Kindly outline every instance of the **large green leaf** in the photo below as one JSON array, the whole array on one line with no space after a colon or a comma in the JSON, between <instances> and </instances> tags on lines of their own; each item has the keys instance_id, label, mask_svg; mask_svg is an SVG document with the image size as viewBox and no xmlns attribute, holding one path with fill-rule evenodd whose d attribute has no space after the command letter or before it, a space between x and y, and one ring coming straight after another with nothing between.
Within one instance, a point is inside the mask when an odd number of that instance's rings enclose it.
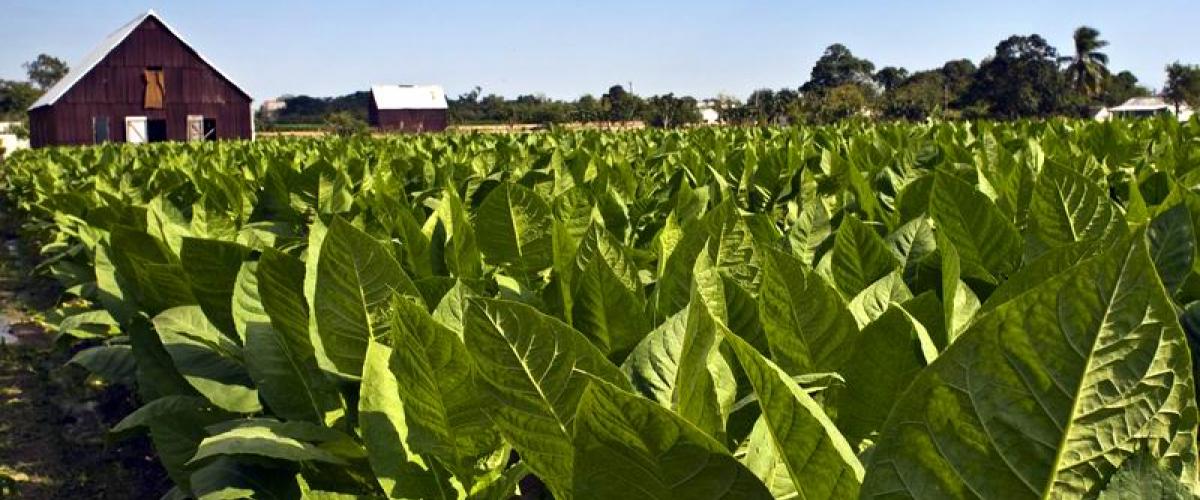
<instances>
[{"instance_id":1,"label":"large green leaf","mask_svg":"<svg viewBox=\"0 0 1200 500\"><path fill-rule=\"evenodd\" d=\"M182 241L180 259L194 295L201 308L212 323L223 333L232 337L236 337L231 308L231 298L242 262L248 258L250 249L232 242L186 237Z\"/></svg>"},{"instance_id":2,"label":"large green leaf","mask_svg":"<svg viewBox=\"0 0 1200 500\"><path fill-rule=\"evenodd\" d=\"M1081 241L1088 241L1121 236L1125 231L1125 224L1120 211L1109 198L1108 193L1085 176L1061 166L1048 164L1038 177L1030 207L1030 227L1026 238L1030 257L1038 256L1048 250Z\"/></svg>"},{"instance_id":3,"label":"large green leaf","mask_svg":"<svg viewBox=\"0 0 1200 500\"><path fill-rule=\"evenodd\" d=\"M569 498L571 493L569 482L573 475L571 432L576 410L591 375L624 387L629 386L618 369L605 359L604 355L575 330L527 305L499 300L471 299L463 322L466 345L486 390L500 404L491 416L503 437L515 448L538 476L548 483L557 497Z\"/></svg>"},{"instance_id":4,"label":"large green leaf","mask_svg":"<svg viewBox=\"0 0 1200 500\"><path fill-rule=\"evenodd\" d=\"M865 327L886 312L891 305L905 302L913 298L913 294L904 281L901 272L898 270L881 278L863 290L850 301L847 308L857 323L859 328Z\"/></svg>"},{"instance_id":5,"label":"large green leaf","mask_svg":"<svg viewBox=\"0 0 1200 500\"><path fill-rule=\"evenodd\" d=\"M109 256L118 276L116 281L124 300L133 300L141 311L154 315L173 307L196 304L196 299L193 295L185 273L178 262L178 258L157 239L144 232L124 227L117 227L112 232L110 238L112 252Z\"/></svg>"},{"instance_id":6,"label":"large green leaf","mask_svg":"<svg viewBox=\"0 0 1200 500\"><path fill-rule=\"evenodd\" d=\"M206 438L200 444L190 463L196 463L212 457L232 455L249 455L296 462L327 462L337 464L345 464L341 458L311 443L303 441L279 432L269 426L247 425L237 427Z\"/></svg>"},{"instance_id":7,"label":"large green leaf","mask_svg":"<svg viewBox=\"0 0 1200 500\"><path fill-rule=\"evenodd\" d=\"M109 430L109 436L116 440L124 439L147 427L153 423L164 419L169 423L171 418L177 415L195 412L206 412L211 413L218 418L224 416L231 418L232 414L224 414L212 407L210 403L201 397L173 395L164 397L148 402L133 412L126 416Z\"/></svg>"},{"instance_id":8,"label":"large green leaf","mask_svg":"<svg viewBox=\"0 0 1200 500\"><path fill-rule=\"evenodd\" d=\"M685 310L671 317L644 338L623 362L621 369L636 392L669 409L673 409L678 398L675 393L678 387L686 386L680 379L679 366L685 338L687 334L687 321L689 313ZM731 367L721 355L711 355L708 359L708 370L714 382L718 402L724 413L728 412L736 397L736 384Z\"/></svg>"},{"instance_id":9,"label":"large green leaf","mask_svg":"<svg viewBox=\"0 0 1200 500\"><path fill-rule=\"evenodd\" d=\"M163 346L174 362L175 367L191 386L220 408L237 413L252 413L261 410L257 391L241 359L242 349L221 333L211 324L198 306L181 306L164 311L153 319L155 330L159 333Z\"/></svg>"},{"instance_id":10,"label":"large green leaf","mask_svg":"<svg viewBox=\"0 0 1200 500\"><path fill-rule=\"evenodd\" d=\"M646 305L639 289L631 289L607 263L600 259L593 259L575 279L572 320L577 329L585 335L603 351L614 359L623 359L651 328L645 315Z\"/></svg>"},{"instance_id":11,"label":"large green leaf","mask_svg":"<svg viewBox=\"0 0 1200 500\"><path fill-rule=\"evenodd\" d=\"M433 318L441 325L451 330L461 339L463 335L463 319L469 299L477 294L461 280L457 280L453 286L447 291L432 312Z\"/></svg>"},{"instance_id":12,"label":"large green leaf","mask_svg":"<svg viewBox=\"0 0 1200 500\"><path fill-rule=\"evenodd\" d=\"M780 459L790 472L795 487L801 498L856 498L863 476L863 469L849 444L822 409L790 376L744 341L731 334L725 334L725 341L730 345L756 394L765 421Z\"/></svg>"},{"instance_id":13,"label":"large green leaf","mask_svg":"<svg viewBox=\"0 0 1200 500\"><path fill-rule=\"evenodd\" d=\"M980 307L979 299L975 294L961 279L961 264L956 247L944 233L938 233L938 246L941 256L941 283L943 314L947 344L953 341L973 317Z\"/></svg>"},{"instance_id":14,"label":"large green leaf","mask_svg":"<svg viewBox=\"0 0 1200 500\"><path fill-rule=\"evenodd\" d=\"M1004 215L989 198L971 185L948 174L937 172L930 200L930 214L937 226L937 231L944 233L958 251L963 275L995 283L1015 271L1020 261L1022 241L1017 229Z\"/></svg>"},{"instance_id":15,"label":"large green leaf","mask_svg":"<svg viewBox=\"0 0 1200 500\"><path fill-rule=\"evenodd\" d=\"M70 359L68 363L80 366L109 383L133 383L136 379L137 364L131 345L102 345L86 349L78 353Z\"/></svg>"},{"instance_id":16,"label":"large green leaf","mask_svg":"<svg viewBox=\"0 0 1200 500\"><path fill-rule=\"evenodd\" d=\"M452 331L434 321L424 308L405 299L396 299L391 309L392 354L389 366L398 381L404 381L397 386L404 407L409 431L408 442L414 452L438 457L462 478L469 471L474 460L490 451L497 442L488 416L493 410L493 399L481 393L475 381L471 359L462 340Z\"/></svg>"},{"instance_id":17,"label":"large green leaf","mask_svg":"<svg viewBox=\"0 0 1200 500\"><path fill-rule=\"evenodd\" d=\"M846 386L837 396L837 424L851 444L856 444L881 427L893 405L919 371L929 364L937 355L936 347L923 326L899 306L893 306L862 330L852 349L852 355L839 371L844 377Z\"/></svg>"},{"instance_id":18,"label":"large green leaf","mask_svg":"<svg viewBox=\"0 0 1200 500\"><path fill-rule=\"evenodd\" d=\"M769 491L752 473L730 455L723 445L671 412L654 403L601 381L594 381L581 398L575 424L573 493L575 498L714 499L736 499L771 498Z\"/></svg>"},{"instance_id":19,"label":"large green leaf","mask_svg":"<svg viewBox=\"0 0 1200 500\"><path fill-rule=\"evenodd\" d=\"M893 410L871 455L863 495L956 498L1036 498L1096 495L1123 461L1145 448L1188 484L1196 483L1196 409L1188 346L1146 250L1143 233L1118 243L1113 249L1043 282L981 316L934 363L920 373Z\"/></svg>"},{"instance_id":20,"label":"large green leaf","mask_svg":"<svg viewBox=\"0 0 1200 500\"><path fill-rule=\"evenodd\" d=\"M613 359L623 359L651 328L646 313L646 304L635 265L626 255L620 243L600 225L593 225L580 244L575 259L575 264L569 270L573 275L569 280L572 284L571 298L572 302L571 323Z\"/></svg>"},{"instance_id":21,"label":"large green leaf","mask_svg":"<svg viewBox=\"0 0 1200 500\"><path fill-rule=\"evenodd\" d=\"M173 358L165 348L162 340L149 321L136 316L126 330L130 339L130 344L136 364L136 377L138 394L143 401L149 401L168 396L201 396L176 367Z\"/></svg>"},{"instance_id":22,"label":"large green leaf","mask_svg":"<svg viewBox=\"0 0 1200 500\"><path fill-rule=\"evenodd\" d=\"M1143 452L1127 459L1120 467L1098 496L1098 500L1170 500L1194 498L1194 493L1175 475L1158 464L1154 458Z\"/></svg>"},{"instance_id":23,"label":"large green leaf","mask_svg":"<svg viewBox=\"0 0 1200 500\"><path fill-rule=\"evenodd\" d=\"M389 366L392 353L390 347L370 340L365 356L359 402L359 419L362 438L368 453L368 458L376 479L388 498L398 499L411 498L459 498L448 472L443 471L433 463L413 452L408 443L409 431L403 403L400 398L399 384Z\"/></svg>"},{"instance_id":24,"label":"large green leaf","mask_svg":"<svg viewBox=\"0 0 1200 500\"><path fill-rule=\"evenodd\" d=\"M339 372L356 377L361 371L363 355L369 340L386 338L388 325L382 312L395 292L420 298L419 293L409 278L404 273L386 246L337 217L330 227L321 248L316 280L314 314L324 350Z\"/></svg>"},{"instance_id":25,"label":"large green leaf","mask_svg":"<svg viewBox=\"0 0 1200 500\"><path fill-rule=\"evenodd\" d=\"M431 250L432 258L437 262L441 262L452 275L459 278L479 278L482 272L482 262L476 235L462 201L452 189L446 189L434 215L428 219L422 229L423 233L435 243Z\"/></svg>"},{"instance_id":26,"label":"large green leaf","mask_svg":"<svg viewBox=\"0 0 1200 500\"><path fill-rule=\"evenodd\" d=\"M305 311L301 291L303 284L303 264L291 257L268 248L258 263L246 262L239 274L234 292L233 315L239 334L245 341L243 352L247 369L263 399L274 414L287 419L324 422L328 413L340 408L341 402L336 390L319 369L307 336ZM277 317L270 316L266 306L269 302Z\"/></svg>"},{"instance_id":27,"label":"large green leaf","mask_svg":"<svg viewBox=\"0 0 1200 500\"><path fill-rule=\"evenodd\" d=\"M766 421L760 415L752 428L750 433L743 443L744 454L739 455L742 463L766 485L774 498L799 498L796 486L786 465L777 450Z\"/></svg>"},{"instance_id":28,"label":"large green leaf","mask_svg":"<svg viewBox=\"0 0 1200 500\"><path fill-rule=\"evenodd\" d=\"M1177 291L1192 270L1196 246L1191 217L1187 206L1181 203L1155 216L1150 223L1147 231L1152 258L1161 279L1168 292L1172 294Z\"/></svg>"},{"instance_id":29,"label":"large green leaf","mask_svg":"<svg viewBox=\"0 0 1200 500\"><path fill-rule=\"evenodd\" d=\"M534 192L518 184L505 183L492 190L477 210L475 225L480 249L489 261L496 264L509 266L523 271L536 272L551 266L553 262L552 216L550 207Z\"/></svg>"},{"instance_id":30,"label":"large green leaf","mask_svg":"<svg viewBox=\"0 0 1200 500\"><path fill-rule=\"evenodd\" d=\"M126 278L118 271L113 251L108 243L101 242L95 246L94 265L97 289L97 298L101 305L120 323L128 322L135 315L137 311L134 293Z\"/></svg>"},{"instance_id":31,"label":"large green leaf","mask_svg":"<svg viewBox=\"0 0 1200 500\"><path fill-rule=\"evenodd\" d=\"M758 301L760 319L774 360L789 373L795 374L834 371L849 355L848 346L852 345L858 328L844 301L837 291L818 274L805 267L801 261L785 253L767 250L763 259L763 279Z\"/></svg>"},{"instance_id":32,"label":"large green leaf","mask_svg":"<svg viewBox=\"0 0 1200 500\"><path fill-rule=\"evenodd\" d=\"M721 330L727 331L728 319L722 274L705 255L696 262L693 278L692 298L689 305L686 326L679 350L671 409L703 431L719 441L724 441L726 432L725 423L731 406L722 402L722 386L728 385L729 380L723 380L722 373L712 368L721 356L719 348Z\"/></svg>"},{"instance_id":33,"label":"large green leaf","mask_svg":"<svg viewBox=\"0 0 1200 500\"><path fill-rule=\"evenodd\" d=\"M832 275L840 290L848 296L853 296L899 267L898 259L879 235L869 226L852 215L847 215L837 230L832 255Z\"/></svg>"}]
</instances>

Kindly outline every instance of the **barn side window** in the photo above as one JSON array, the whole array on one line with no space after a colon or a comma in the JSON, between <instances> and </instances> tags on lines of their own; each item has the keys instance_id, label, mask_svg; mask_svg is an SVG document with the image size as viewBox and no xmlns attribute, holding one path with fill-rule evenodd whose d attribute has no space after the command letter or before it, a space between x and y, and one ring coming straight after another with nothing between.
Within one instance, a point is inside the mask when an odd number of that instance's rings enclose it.
<instances>
[{"instance_id":1,"label":"barn side window","mask_svg":"<svg viewBox=\"0 0 1200 500\"><path fill-rule=\"evenodd\" d=\"M145 89L144 107L148 109L162 109L165 95L165 85L163 71L163 67L149 67L144 71Z\"/></svg>"},{"instance_id":2,"label":"barn side window","mask_svg":"<svg viewBox=\"0 0 1200 500\"><path fill-rule=\"evenodd\" d=\"M110 141L109 122L109 117L105 116L94 116L92 119L94 144L99 144Z\"/></svg>"}]
</instances>

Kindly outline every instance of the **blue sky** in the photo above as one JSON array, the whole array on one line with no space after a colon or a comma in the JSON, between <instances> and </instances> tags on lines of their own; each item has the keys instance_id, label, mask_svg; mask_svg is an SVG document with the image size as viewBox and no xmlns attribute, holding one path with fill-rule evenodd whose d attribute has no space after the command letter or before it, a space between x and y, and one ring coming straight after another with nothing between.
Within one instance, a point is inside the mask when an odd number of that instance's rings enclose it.
<instances>
[{"instance_id":1,"label":"blue sky","mask_svg":"<svg viewBox=\"0 0 1200 500\"><path fill-rule=\"evenodd\" d=\"M454 96L479 84L487 94L543 93L560 99L602 93L610 84L631 82L639 95L672 91L704 98L723 92L743 97L756 88L796 87L807 80L812 65L827 45L839 41L877 64L920 69L935 67L952 58L983 59L1000 40L1012 34L1040 33L1063 52L1069 52L1071 31L1081 24L1093 25L1110 41L1111 68L1132 70L1149 87L1161 86L1164 65L1176 60L1200 64L1200 0L1156 0L1151 8L1129 0L956 2L923 0L897 1L623 1L390 1L248 1L0 0L0 79L24 77L20 65L42 51L72 61L84 55L106 35L149 7L154 9L259 100L283 94L336 95L367 88L372 83L440 83Z\"/></svg>"}]
</instances>

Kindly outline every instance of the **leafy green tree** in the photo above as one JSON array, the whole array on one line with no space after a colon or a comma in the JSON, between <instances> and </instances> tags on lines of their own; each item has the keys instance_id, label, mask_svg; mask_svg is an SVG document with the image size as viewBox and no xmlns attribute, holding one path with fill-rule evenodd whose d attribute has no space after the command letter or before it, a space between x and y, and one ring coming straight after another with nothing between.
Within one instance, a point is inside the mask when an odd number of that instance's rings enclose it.
<instances>
[{"instance_id":1,"label":"leafy green tree","mask_svg":"<svg viewBox=\"0 0 1200 500\"><path fill-rule=\"evenodd\" d=\"M903 83L886 93L881 108L883 116L887 118L920 121L936 115L947 106L947 79L943 72L936 70L915 73Z\"/></svg>"},{"instance_id":2,"label":"leafy green tree","mask_svg":"<svg viewBox=\"0 0 1200 500\"><path fill-rule=\"evenodd\" d=\"M845 84L871 82L875 67L869 60L857 58L846 46L838 43L829 46L815 64L812 70L810 80L800 88L805 92L822 92Z\"/></svg>"},{"instance_id":3,"label":"leafy green tree","mask_svg":"<svg viewBox=\"0 0 1200 500\"><path fill-rule=\"evenodd\" d=\"M1107 55L1099 50L1109 45L1107 41L1100 39L1100 32L1092 27L1082 26L1075 31L1073 36L1075 53L1071 56L1064 56L1059 58L1060 63L1066 64L1066 70L1070 83L1077 92L1090 99L1098 96L1103 90L1103 85L1109 73L1107 66L1109 59Z\"/></svg>"},{"instance_id":4,"label":"leafy green tree","mask_svg":"<svg viewBox=\"0 0 1200 500\"><path fill-rule=\"evenodd\" d=\"M1121 71L1120 73L1108 75L1105 79L1100 99L1106 106L1114 106L1119 105L1134 97L1146 97L1151 95L1150 90L1143 86L1139 85L1137 77L1128 71Z\"/></svg>"},{"instance_id":5,"label":"leafy green tree","mask_svg":"<svg viewBox=\"0 0 1200 500\"><path fill-rule=\"evenodd\" d=\"M481 114L485 122L490 123L506 123L511 121L512 114L509 109L507 102L502 96L495 94L489 94L480 100L479 104Z\"/></svg>"},{"instance_id":6,"label":"leafy green tree","mask_svg":"<svg viewBox=\"0 0 1200 500\"><path fill-rule=\"evenodd\" d=\"M887 66L879 70L874 76L874 80L882 87L884 91L889 91L901 85L909 76L908 69L891 66Z\"/></svg>"},{"instance_id":7,"label":"leafy green tree","mask_svg":"<svg viewBox=\"0 0 1200 500\"><path fill-rule=\"evenodd\" d=\"M608 113L608 118L613 121L629 121L637 117L643 101L637 96L627 91L620 85L614 85L603 95L601 100Z\"/></svg>"},{"instance_id":8,"label":"leafy green tree","mask_svg":"<svg viewBox=\"0 0 1200 500\"><path fill-rule=\"evenodd\" d=\"M63 78L67 74L69 69L67 63L55 57L45 54L39 54L35 60L24 64L23 67L26 71L30 80L39 87L43 91L49 88Z\"/></svg>"},{"instance_id":9,"label":"leafy green tree","mask_svg":"<svg viewBox=\"0 0 1200 500\"><path fill-rule=\"evenodd\" d=\"M822 93L811 93L805 94L801 110L802 116L808 121L818 123L830 123L857 116L863 116L868 113L874 96L871 88L864 84L852 83L847 83L830 89Z\"/></svg>"},{"instance_id":10,"label":"leafy green tree","mask_svg":"<svg viewBox=\"0 0 1200 500\"><path fill-rule=\"evenodd\" d=\"M575 113L574 120L582 122L590 122L602 120L604 117L604 110L600 101L590 94L585 94L579 98L575 104Z\"/></svg>"},{"instance_id":11,"label":"leafy green tree","mask_svg":"<svg viewBox=\"0 0 1200 500\"><path fill-rule=\"evenodd\" d=\"M333 135L341 137L346 137L368 133L370 129L366 121L362 120L354 114L348 111L340 111L329 114L325 119L324 127L327 132Z\"/></svg>"},{"instance_id":12,"label":"leafy green tree","mask_svg":"<svg viewBox=\"0 0 1200 500\"><path fill-rule=\"evenodd\" d=\"M0 117L7 120L22 119L25 115L27 108L33 104L42 93L33 85L27 82L0 80Z\"/></svg>"},{"instance_id":13,"label":"leafy green tree","mask_svg":"<svg viewBox=\"0 0 1200 500\"><path fill-rule=\"evenodd\" d=\"M985 60L978 70L965 98L966 104L984 107L993 118L1012 119L1035 116L1048 116L1070 110L1076 103L1071 99L1075 96L1058 67L1058 51L1038 34L1026 36L1012 36L997 45L994 55Z\"/></svg>"},{"instance_id":14,"label":"leafy green tree","mask_svg":"<svg viewBox=\"0 0 1200 500\"><path fill-rule=\"evenodd\" d=\"M675 127L699 122L701 118L696 99L689 97L677 97L673 94L669 93L664 95L654 96L647 100L644 107L643 119L653 126L665 128Z\"/></svg>"},{"instance_id":15,"label":"leafy green tree","mask_svg":"<svg viewBox=\"0 0 1200 500\"><path fill-rule=\"evenodd\" d=\"M764 125L773 122L773 118L778 115L778 105L774 91L770 89L760 89L751 93L747 99L745 105L746 118L756 123Z\"/></svg>"},{"instance_id":16,"label":"leafy green tree","mask_svg":"<svg viewBox=\"0 0 1200 500\"><path fill-rule=\"evenodd\" d=\"M975 63L968 59L951 60L944 64L940 70L945 79L946 89L948 96L947 102L953 102L958 100L966 94L970 87L974 79L978 69Z\"/></svg>"},{"instance_id":17,"label":"leafy green tree","mask_svg":"<svg viewBox=\"0 0 1200 500\"><path fill-rule=\"evenodd\" d=\"M1182 105L1186 104L1194 108L1200 107L1200 67L1176 62L1166 67L1167 78L1164 88L1163 95L1167 101L1175 106L1177 112Z\"/></svg>"}]
</instances>

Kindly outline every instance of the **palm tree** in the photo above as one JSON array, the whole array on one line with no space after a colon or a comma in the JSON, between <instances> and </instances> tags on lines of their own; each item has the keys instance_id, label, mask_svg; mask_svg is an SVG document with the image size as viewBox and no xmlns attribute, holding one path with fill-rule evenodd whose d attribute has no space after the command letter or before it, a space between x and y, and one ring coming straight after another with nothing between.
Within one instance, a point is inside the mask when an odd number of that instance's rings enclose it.
<instances>
[{"instance_id":1,"label":"palm tree","mask_svg":"<svg viewBox=\"0 0 1200 500\"><path fill-rule=\"evenodd\" d=\"M1092 27L1081 26L1074 33L1074 40L1075 54L1071 56L1064 56L1059 58L1059 62L1067 65L1066 70L1068 78L1075 89L1088 98L1093 98L1101 92L1103 84L1109 73L1107 68L1108 56L1098 50L1107 46L1109 42L1100 39L1100 32Z\"/></svg>"}]
</instances>

